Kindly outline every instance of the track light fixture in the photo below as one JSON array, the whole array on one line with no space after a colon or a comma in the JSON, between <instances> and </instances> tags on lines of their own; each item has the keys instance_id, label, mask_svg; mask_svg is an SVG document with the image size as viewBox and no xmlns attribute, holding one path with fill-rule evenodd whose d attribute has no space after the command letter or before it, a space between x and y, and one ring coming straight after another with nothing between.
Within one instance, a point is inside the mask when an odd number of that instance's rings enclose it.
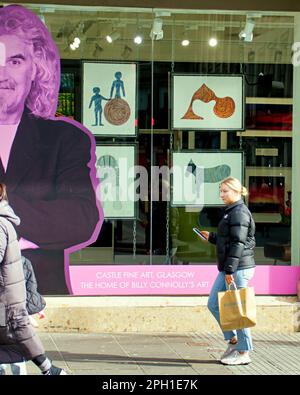
<instances>
[{"instance_id":1,"label":"track light fixture","mask_svg":"<svg viewBox=\"0 0 300 395\"><path fill-rule=\"evenodd\" d=\"M120 33L115 30L110 33L112 34L108 34L106 37L106 39L108 43L113 43L111 42L115 41L120 38Z\"/></svg>"},{"instance_id":2,"label":"track light fixture","mask_svg":"<svg viewBox=\"0 0 300 395\"><path fill-rule=\"evenodd\" d=\"M240 31L239 36L240 40L244 41L245 42L252 42L253 38L253 31L255 24L255 23L254 19L250 18L247 17L246 23L244 28Z\"/></svg>"},{"instance_id":3,"label":"track light fixture","mask_svg":"<svg viewBox=\"0 0 300 395\"><path fill-rule=\"evenodd\" d=\"M150 34L150 38L153 40L161 40L163 37L163 32L162 28L163 22L161 18L155 17Z\"/></svg>"},{"instance_id":4,"label":"track light fixture","mask_svg":"<svg viewBox=\"0 0 300 395\"><path fill-rule=\"evenodd\" d=\"M79 37L75 37L73 41L74 42L70 44L70 48L73 50L74 50L78 49L81 42L80 38Z\"/></svg>"},{"instance_id":5,"label":"track light fixture","mask_svg":"<svg viewBox=\"0 0 300 395\"><path fill-rule=\"evenodd\" d=\"M96 58L99 58L100 57L103 50L103 48L97 43L95 43L95 48L93 52L93 56Z\"/></svg>"},{"instance_id":6,"label":"track light fixture","mask_svg":"<svg viewBox=\"0 0 300 395\"><path fill-rule=\"evenodd\" d=\"M132 52L132 48L128 47L130 46L125 45L123 51L121 55L123 59L126 59L130 57L128 56L130 56Z\"/></svg>"},{"instance_id":7,"label":"track light fixture","mask_svg":"<svg viewBox=\"0 0 300 395\"><path fill-rule=\"evenodd\" d=\"M70 34L69 33L69 38L70 42L71 42L69 46L73 51L77 49L78 49L82 39L84 38L85 39L83 32L84 28L84 24L83 22L79 22L72 30ZM70 41L73 40L73 42ZM81 39L79 38L81 37Z\"/></svg>"}]
</instances>

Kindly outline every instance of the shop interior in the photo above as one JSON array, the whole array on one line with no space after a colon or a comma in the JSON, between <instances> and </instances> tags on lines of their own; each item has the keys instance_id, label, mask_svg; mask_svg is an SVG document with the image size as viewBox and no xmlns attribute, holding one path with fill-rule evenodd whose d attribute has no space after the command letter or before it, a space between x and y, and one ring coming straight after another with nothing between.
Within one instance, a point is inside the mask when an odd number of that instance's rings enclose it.
<instances>
[{"instance_id":1,"label":"shop interior","mask_svg":"<svg viewBox=\"0 0 300 395\"><path fill-rule=\"evenodd\" d=\"M291 50L294 39L294 17L293 13L264 12L159 10L151 9L25 5L39 15L47 26L59 49L61 57L61 84L57 116L66 116L84 123L83 107L84 63L136 64L136 100L135 111L136 125L133 135L95 135L97 145L133 146L135 164L145 167L151 175L151 166L172 166L172 152L243 151L243 182L250 192L246 202L254 217L257 226L255 256L257 264L270 265L291 265L292 128L293 94L293 67L291 61ZM214 231L222 214L223 205L206 205L202 207L176 206L170 201L151 201L151 190L154 180L149 177L149 199L135 202L132 217L124 217L121 213L106 217L97 241L90 246L71 255L71 264L76 265L129 265L165 264L180 265L215 264L216 259L214 246L202 242L192 230L194 226L210 231ZM172 128L172 78L173 74L210 75L242 75L244 83L244 130L205 130Z\"/></svg>"}]
</instances>

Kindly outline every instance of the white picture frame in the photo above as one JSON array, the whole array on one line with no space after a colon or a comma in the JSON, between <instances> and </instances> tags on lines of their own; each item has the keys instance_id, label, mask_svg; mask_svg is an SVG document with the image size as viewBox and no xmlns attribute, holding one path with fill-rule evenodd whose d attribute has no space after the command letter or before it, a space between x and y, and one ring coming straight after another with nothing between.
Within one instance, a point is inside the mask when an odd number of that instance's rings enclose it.
<instances>
[{"instance_id":1,"label":"white picture frame","mask_svg":"<svg viewBox=\"0 0 300 395\"><path fill-rule=\"evenodd\" d=\"M82 101L82 123L96 136L118 136L123 137L132 136L136 136L137 131L136 110L136 63L129 63L91 62L84 61L82 69L83 88Z\"/></svg>"},{"instance_id":2,"label":"white picture frame","mask_svg":"<svg viewBox=\"0 0 300 395\"><path fill-rule=\"evenodd\" d=\"M199 130L240 131L245 129L245 121L244 117L245 111L244 80L244 75L211 75L189 74L172 74L171 83L171 130Z\"/></svg>"},{"instance_id":3,"label":"white picture frame","mask_svg":"<svg viewBox=\"0 0 300 395\"><path fill-rule=\"evenodd\" d=\"M134 172L136 153L136 145L126 145L104 144L96 146L96 163L97 177L100 182L100 186L97 192L100 193L100 199L104 214L104 219L132 219L136 217L136 196L134 186L135 177ZM116 169L110 173L110 168Z\"/></svg>"},{"instance_id":4,"label":"white picture frame","mask_svg":"<svg viewBox=\"0 0 300 395\"><path fill-rule=\"evenodd\" d=\"M243 151L223 151L219 150L207 151L190 151L172 152L172 165L173 171L171 179L172 190L171 197L171 206L197 207L208 206L219 206L224 204L219 196L219 189L220 181L229 176L237 178L243 183ZM198 176L198 185L194 180ZM198 171L197 174L195 171L196 167Z\"/></svg>"}]
</instances>

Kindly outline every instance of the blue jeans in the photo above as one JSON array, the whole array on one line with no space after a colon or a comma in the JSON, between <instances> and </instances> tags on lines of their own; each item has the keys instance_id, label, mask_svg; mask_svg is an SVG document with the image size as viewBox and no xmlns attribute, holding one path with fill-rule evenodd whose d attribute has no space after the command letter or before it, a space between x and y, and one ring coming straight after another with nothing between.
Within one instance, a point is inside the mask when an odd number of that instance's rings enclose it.
<instances>
[{"instance_id":1,"label":"blue jeans","mask_svg":"<svg viewBox=\"0 0 300 395\"><path fill-rule=\"evenodd\" d=\"M220 326L220 318L218 302L218 292L226 291L228 287L225 278L225 272L219 272L211 290L208 301L208 308L215 318ZM222 331L224 335L224 339L228 341L237 335L238 344L237 342L236 350L243 351L248 351L253 350L253 346L252 341L251 332L249 328L233 331ZM236 271L233 275L237 288L247 288L249 280L253 277L255 268L251 268L249 269L244 269Z\"/></svg>"}]
</instances>

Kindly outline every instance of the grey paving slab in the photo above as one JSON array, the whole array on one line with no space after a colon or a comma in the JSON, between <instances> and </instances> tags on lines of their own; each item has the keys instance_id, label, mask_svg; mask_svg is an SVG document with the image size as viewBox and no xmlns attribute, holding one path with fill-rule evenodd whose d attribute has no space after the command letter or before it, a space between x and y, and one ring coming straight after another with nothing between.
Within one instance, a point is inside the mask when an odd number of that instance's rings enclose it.
<instances>
[{"instance_id":1,"label":"grey paving slab","mask_svg":"<svg viewBox=\"0 0 300 395\"><path fill-rule=\"evenodd\" d=\"M147 375L155 375L153 376L163 375L167 376L174 375L188 375L188 376L198 374L192 369L179 369L165 370L157 369L155 370L146 370L144 374Z\"/></svg>"},{"instance_id":2,"label":"grey paving slab","mask_svg":"<svg viewBox=\"0 0 300 395\"><path fill-rule=\"evenodd\" d=\"M283 334L277 333L253 333L254 350L251 354L252 363L246 366L224 366L218 361L226 346L221 334L202 333L166 334L167 333L158 334L121 333L115 334L39 333L46 350L53 363L67 370L68 374L79 375L231 375L300 375L300 333ZM41 373L32 362L27 362L28 374L36 375Z\"/></svg>"},{"instance_id":3,"label":"grey paving slab","mask_svg":"<svg viewBox=\"0 0 300 395\"><path fill-rule=\"evenodd\" d=\"M254 333L253 338L254 350L251 355L252 363L247 366L240 366L228 367L234 374L241 375L268 375L273 374L278 375L300 375L300 333L285 334L273 333ZM213 340L216 346L221 348L224 343L222 337L215 335L201 333L194 335L194 338L203 339L213 338ZM216 351L211 353L216 357L218 357Z\"/></svg>"}]
</instances>

